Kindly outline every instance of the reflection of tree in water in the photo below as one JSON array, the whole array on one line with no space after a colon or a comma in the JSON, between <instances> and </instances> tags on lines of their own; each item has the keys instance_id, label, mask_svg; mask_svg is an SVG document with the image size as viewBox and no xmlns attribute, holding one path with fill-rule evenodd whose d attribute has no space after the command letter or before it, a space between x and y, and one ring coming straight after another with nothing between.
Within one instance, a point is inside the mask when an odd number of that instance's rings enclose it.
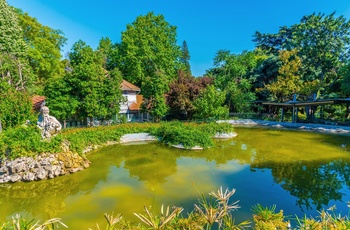
<instances>
[{"instance_id":1,"label":"reflection of tree in water","mask_svg":"<svg viewBox=\"0 0 350 230\"><path fill-rule=\"evenodd\" d=\"M348 181L350 174L350 161L340 159L329 162L306 162L302 161L293 163L278 163L272 164L271 162L267 164L264 163L251 166L255 168L270 168L275 182L281 184L282 188L290 192L291 195L297 197L297 205L301 208L311 209L314 205L319 211L324 204L326 207L331 200L337 201L341 201L344 194L340 192L344 184L348 185Z\"/></svg>"},{"instance_id":2,"label":"reflection of tree in water","mask_svg":"<svg viewBox=\"0 0 350 230\"><path fill-rule=\"evenodd\" d=\"M0 212L0 217L5 218L8 216L12 216L17 213L24 212L28 215L35 216L45 219L56 217L65 210L66 205L65 200L68 196L78 194L87 194L95 187L98 182L106 177L108 172L108 168L101 168L99 171L87 169L73 174L46 180L31 182L24 182L0 184L0 203L1 207Z\"/></svg>"},{"instance_id":3,"label":"reflection of tree in water","mask_svg":"<svg viewBox=\"0 0 350 230\"><path fill-rule=\"evenodd\" d=\"M177 165L176 161L183 151L171 148L162 144L158 143L151 143L146 146L146 149L144 145L119 145L115 146L109 151L115 151L116 154L118 154L118 158L122 159L124 164L124 168L129 170L130 176L137 178L141 181L145 181L152 185L158 185L164 183L167 177L172 175L176 173L177 169Z\"/></svg>"}]
</instances>

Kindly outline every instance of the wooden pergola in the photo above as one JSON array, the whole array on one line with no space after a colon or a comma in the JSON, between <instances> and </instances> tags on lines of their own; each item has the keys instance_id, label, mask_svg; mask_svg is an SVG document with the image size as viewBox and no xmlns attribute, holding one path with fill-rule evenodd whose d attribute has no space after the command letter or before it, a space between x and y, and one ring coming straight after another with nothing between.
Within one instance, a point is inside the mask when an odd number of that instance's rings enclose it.
<instances>
[{"instance_id":1,"label":"wooden pergola","mask_svg":"<svg viewBox=\"0 0 350 230\"><path fill-rule=\"evenodd\" d=\"M317 107L320 106L324 105L341 104L346 104L347 112L348 115L349 113L350 98L346 98L348 99L330 99L318 100L301 102L297 101L279 102L262 102L262 105L274 106L282 109L281 121L285 120L284 119L284 109L287 108L292 108L292 122L297 122L298 112L298 108L301 107L309 107L311 112L312 120L314 119L314 111L315 113Z\"/></svg>"}]
</instances>

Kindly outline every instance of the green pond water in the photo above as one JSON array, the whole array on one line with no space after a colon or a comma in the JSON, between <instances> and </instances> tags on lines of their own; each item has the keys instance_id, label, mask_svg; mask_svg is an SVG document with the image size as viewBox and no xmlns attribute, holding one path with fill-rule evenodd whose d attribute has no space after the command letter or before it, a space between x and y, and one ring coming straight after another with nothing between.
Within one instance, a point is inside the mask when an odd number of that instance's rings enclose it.
<instances>
[{"instance_id":1,"label":"green pond water","mask_svg":"<svg viewBox=\"0 0 350 230\"><path fill-rule=\"evenodd\" d=\"M197 202L199 197L197 189L205 194L217 190L220 186L224 188L237 189L231 201L239 200L240 209L232 213L237 221L251 219L251 206L258 204L269 206L276 205L278 210L283 209L285 215L317 216L317 210L336 205L336 211L347 215L348 210L347 203L350 199L350 137L289 130L274 130L258 128L235 128L238 136L229 140L216 142L216 148L200 151L190 151L174 149L159 143L108 146L89 153L88 157L92 164L90 168L77 173L49 180L26 183L0 184L0 221L8 219L17 213L29 218L45 219L59 217L72 229L87 229L99 224L103 229L106 224L102 213L122 213L125 218L137 221L133 213L144 213L143 206L150 206L159 211L162 204L180 206L185 208L184 214L193 210L193 204Z\"/></svg>"}]
</instances>

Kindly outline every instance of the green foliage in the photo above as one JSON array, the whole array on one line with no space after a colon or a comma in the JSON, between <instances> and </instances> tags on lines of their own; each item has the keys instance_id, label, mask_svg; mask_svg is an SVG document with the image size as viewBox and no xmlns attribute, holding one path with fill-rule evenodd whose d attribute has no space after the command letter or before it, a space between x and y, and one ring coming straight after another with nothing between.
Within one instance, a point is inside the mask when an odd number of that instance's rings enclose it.
<instances>
[{"instance_id":1,"label":"green foliage","mask_svg":"<svg viewBox=\"0 0 350 230\"><path fill-rule=\"evenodd\" d=\"M225 100L225 92L220 91L216 89L214 85L209 85L196 99L194 102L195 108L196 106L196 111L194 115L195 118L201 118L199 119L215 117L216 118L224 118L228 116L229 111L227 107L223 105Z\"/></svg>"},{"instance_id":2,"label":"green foliage","mask_svg":"<svg viewBox=\"0 0 350 230\"><path fill-rule=\"evenodd\" d=\"M185 41L183 41L181 49L182 55L181 53L180 61L183 66L180 68L184 71L189 75L191 76L191 69L189 61L190 61L190 54L188 49L187 42Z\"/></svg>"},{"instance_id":3,"label":"green foliage","mask_svg":"<svg viewBox=\"0 0 350 230\"><path fill-rule=\"evenodd\" d=\"M276 208L276 206L275 205L271 207L264 207L259 204L258 204L254 206L253 206L252 210L255 214L253 215L253 219L255 223L255 229L258 230L269 230L276 229L281 230L288 229L289 223L289 222L284 220L284 217L285 218L281 209L278 213L275 212Z\"/></svg>"},{"instance_id":4,"label":"green foliage","mask_svg":"<svg viewBox=\"0 0 350 230\"><path fill-rule=\"evenodd\" d=\"M173 81L169 86L169 90L167 100L167 102L170 108L170 112L175 118L180 119L191 119L195 110L194 101L198 96L205 88L208 85L213 83L213 79L208 77L200 77L196 78L181 70L178 73L178 78Z\"/></svg>"},{"instance_id":5,"label":"green foliage","mask_svg":"<svg viewBox=\"0 0 350 230\"><path fill-rule=\"evenodd\" d=\"M213 146L213 142L211 141L209 133L201 132L201 130L197 129L192 126L185 125L184 123L178 122L172 122L168 123L162 123L160 127L152 132L152 134L160 138L162 142L169 144L174 145L182 144L185 148L191 148L197 146L201 147L206 148Z\"/></svg>"},{"instance_id":6,"label":"green foliage","mask_svg":"<svg viewBox=\"0 0 350 230\"><path fill-rule=\"evenodd\" d=\"M53 137L50 141L42 141L40 130L34 125L24 126L18 126L14 128L7 130L1 134L0 139L1 146L0 147L0 158L5 158L14 159L18 157L27 156L34 156L43 153L48 152L53 153L57 153L61 151L61 144L62 140L61 136L57 136Z\"/></svg>"},{"instance_id":7,"label":"green foliage","mask_svg":"<svg viewBox=\"0 0 350 230\"><path fill-rule=\"evenodd\" d=\"M348 47L350 43L350 21L343 16L335 17L335 12L329 15L321 14L322 13L304 16L299 23L288 27L282 26L277 34L263 34L256 31L254 40L257 44L256 46L273 54L277 55L280 50L289 50L298 49L298 55L303 61L301 74L301 79L310 82L317 80L320 82L318 91L330 89L337 79L339 70L343 62L349 58ZM326 91L325 93L330 93Z\"/></svg>"},{"instance_id":8,"label":"green foliage","mask_svg":"<svg viewBox=\"0 0 350 230\"><path fill-rule=\"evenodd\" d=\"M44 95L47 96L45 100L51 111L51 115L59 119L65 120L69 118L75 114L79 105L79 101L75 96L71 94L73 89L73 88L69 81L69 73L62 78L59 78L46 84L44 91Z\"/></svg>"},{"instance_id":9,"label":"green foliage","mask_svg":"<svg viewBox=\"0 0 350 230\"><path fill-rule=\"evenodd\" d=\"M1 75L0 81L10 83L16 90L22 90L30 86L33 82L33 76L30 69L27 58L27 53L28 47L24 40L22 28L19 25L17 16L13 8L9 6L5 0L0 0L0 8L1 10L0 19L0 77Z\"/></svg>"},{"instance_id":10,"label":"green foliage","mask_svg":"<svg viewBox=\"0 0 350 230\"><path fill-rule=\"evenodd\" d=\"M143 79L146 77L155 77L156 72L162 70L167 80L172 79L176 74L178 59L180 56L180 48L176 43L176 27L166 22L163 15L156 15L152 12L144 15L139 16L132 24L128 24L126 31L122 32L121 54L123 66L122 67L122 71L127 80L138 85L142 85ZM145 91L148 89L143 89L141 90Z\"/></svg>"},{"instance_id":11,"label":"green foliage","mask_svg":"<svg viewBox=\"0 0 350 230\"><path fill-rule=\"evenodd\" d=\"M6 222L1 225L0 226L0 230L44 230L46 229L51 230L55 229L55 227L59 228L60 225L66 228L68 228L65 224L61 222L61 219L57 218L53 218L45 221L44 223L40 223L40 221L35 221L35 219L33 219L29 220L25 218L18 214L16 214L16 215L12 217L12 221L10 222L11 221Z\"/></svg>"},{"instance_id":12,"label":"green foliage","mask_svg":"<svg viewBox=\"0 0 350 230\"><path fill-rule=\"evenodd\" d=\"M279 52L279 58L283 64L279 68L277 80L269 84L265 84L265 88L270 94L270 100L276 100L282 102L292 100L294 94L310 95L318 89L319 85L317 80L307 82L301 78L300 73L302 65L301 58L297 56L297 50L288 51L284 50Z\"/></svg>"},{"instance_id":13,"label":"green foliage","mask_svg":"<svg viewBox=\"0 0 350 230\"><path fill-rule=\"evenodd\" d=\"M34 116L32 110L32 103L29 96L26 92L16 90L6 82L0 82L0 132L2 131L1 128L5 130L12 127L25 124L27 120L32 120Z\"/></svg>"},{"instance_id":14,"label":"green foliage","mask_svg":"<svg viewBox=\"0 0 350 230\"><path fill-rule=\"evenodd\" d=\"M201 123L199 124L189 123L189 125L200 130L202 132L208 133L211 136L213 136L217 134L218 133L222 134L225 133L230 133L234 131L234 127L230 124L226 122L219 122L221 123L214 122L211 122L207 123Z\"/></svg>"},{"instance_id":15,"label":"green foliage","mask_svg":"<svg viewBox=\"0 0 350 230\"><path fill-rule=\"evenodd\" d=\"M222 91L226 91L226 96L225 103L228 107L230 111L241 112L246 112L251 109L251 105L253 100L255 100L255 93L251 90L252 86L251 81L251 73L257 64L261 62L261 55L255 52L249 52L245 51L241 54L232 54L227 50L219 50L214 58L214 62L215 68L211 70L211 74L213 74L215 78L215 85Z\"/></svg>"},{"instance_id":16,"label":"green foliage","mask_svg":"<svg viewBox=\"0 0 350 230\"><path fill-rule=\"evenodd\" d=\"M343 92L343 95L347 97L348 96L350 96L350 62L348 63L342 67L340 73L342 77L341 84L341 88Z\"/></svg>"},{"instance_id":17,"label":"green foliage","mask_svg":"<svg viewBox=\"0 0 350 230\"><path fill-rule=\"evenodd\" d=\"M50 81L57 77L62 75L64 67L62 66L61 59L61 49L66 42L67 39L63 36L63 31L53 29L47 26L42 25L36 18L31 17L28 13L24 13L20 10L17 10L17 14L19 23L23 31L23 36L28 46L28 60L33 72L37 77L36 87L39 88L36 90L41 90L47 81Z\"/></svg>"},{"instance_id":18,"label":"green foliage","mask_svg":"<svg viewBox=\"0 0 350 230\"><path fill-rule=\"evenodd\" d=\"M144 110L150 113L158 120L165 115L168 109L165 103L164 94L168 92L169 88L169 84L176 75L176 72L179 66L180 48L176 43L176 27L166 22L163 15L154 15L154 13L149 13L146 15L137 17L133 23L128 25L126 31L122 32L122 41L120 45L120 50L121 64L120 69L127 80L141 87L142 94L146 100L144 106Z\"/></svg>"},{"instance_id":19,"label":"green foliage","mask_svg":"<svg viewBox=\"0 0 350 230\"><path fill-rule=\"evenodd\" d=\"M120 85L122 81L121 73L116 69L111 70L109 72L103 69L104 61L103 56L99 55L99 52L94 52L92 48L86 45L86 43L82 41L78 41L73 45L72 52L69 54L72 71L67 72L66 83L71 89L69 93L69 97L64 97L62 101L59 102L60 106L64 106L62 103L68 100L72 100L79 103L76 113L80 118L92 117L105 118L110 118L119 112L119 104L122 99L122 93L121 95ZM65 96L64 88L58 93Z\"/></svg>"},{"instance_id":20,"label":"green foliage","mask_svg":"<svg viewBox=\"0 0 350 230\"><path fill-rule=\"evenodd\" d=\"M225 123L218 123L214 122L208 123L197 123L169 122L161 123L160 127L156 129L150 130L151 134L156 136L160 138L162 142L169 144L174 145L182 144L185 148L191 148L197 146L205 148L212 147L213 143L211 137L219 133L229 133L233 131L232 125Z\"/></svg>"}]
</instances>

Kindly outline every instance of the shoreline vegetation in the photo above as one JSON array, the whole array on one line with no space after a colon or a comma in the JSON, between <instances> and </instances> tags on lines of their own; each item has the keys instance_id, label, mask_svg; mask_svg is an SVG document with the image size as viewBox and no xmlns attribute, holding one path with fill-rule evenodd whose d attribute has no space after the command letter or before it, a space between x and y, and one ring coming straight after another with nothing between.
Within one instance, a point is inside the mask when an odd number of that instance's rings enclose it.
<instances>
[{"instance_id":1,"label":"shoreline vegetation","mask_svg":"<svg viewBox=\"0 0 350 230\"><path fill-rule=\"evenodd\" d=\"M89 167L90 163L85 154L102 146L120 143L129 141L158 140L171 146L177 146L186 149L191 149L199 146L203 149L213 147L214 145L212 138L218 135L222 135L226 133L233 133L233 126L227 123L199 123L191 122L187 123L179 122L165 122L163 123L141 123L123 124L111 126L103 126L87 128L83 128L65 129L59 134L53 137L48 141L42 140L38 128L32 125L14 128L0 134L0 183L27 181L33 181L52 178L79 171Z\"/></svg>"},{"instance_id":2,"label":"shoreline vegetation","mask_svg":"<svg viewBox=\"0 0 350 230\"><path fill-rule=\"evenodd\" d=\"M214 147L213 139L218 138L232 138L238 134L234 132L234 126L257 126L281 129L294 129L331 134L344 135L350 135L350 127L342 126L268 121L245 119L240 119L236 120L220 120L216 122L179 122L179 121L155 123L133 123L85 128L71 128L65 129L60 133L48 141L41 140L40 132L35 125L21 126L14 128L0 134L0 183L27 181L33 181L45 179L50 179L79 171L89 167L90 163L86 156L87 153L102 146L128 142L149 141L160 141L172 147L188 150L199 150Z\"/></svg>"},{"instance_id":3,"label":"shoreline vegetation","mask_svg":"<svg viewBox=\"0 0 350 230\"><path fill-rule=\"evenodd\" d=\"M346 215L342 215L335 212L336 207L332 207L326 210L319 211L319 215L315 217L284 216L282 209L278 211L275 205L267 207L257 204L251 207L252 217L239 223L235 222L234 212L239 211L239 201L232 201L231 198L235 193L235 189L228 189L224 190L221 186L217 191L213 191L205 195L196 188L199 194L199 198L192 211L186 214L181 213L184 209L181 207L173 207L162 205L159 212L151 207L144 207L145 213L133 213L140 221L132 221L124 218L121 213L113 214L104 213L105 221L104 229L110 230L125 229L141 229L167 230L180 229L197 229L242 230L246 229L263 230L299 230L303 229L336 230L346 230L350 228L349 213ZM50 229L49 230L62 227L69 228L60 218L54 218L44 221L43 223L39 220L25 218L16 213L10 220L0 223L0 230ZM97 224L88 229L100 230L102 228Z\"/></svg>"}]
</instances>

